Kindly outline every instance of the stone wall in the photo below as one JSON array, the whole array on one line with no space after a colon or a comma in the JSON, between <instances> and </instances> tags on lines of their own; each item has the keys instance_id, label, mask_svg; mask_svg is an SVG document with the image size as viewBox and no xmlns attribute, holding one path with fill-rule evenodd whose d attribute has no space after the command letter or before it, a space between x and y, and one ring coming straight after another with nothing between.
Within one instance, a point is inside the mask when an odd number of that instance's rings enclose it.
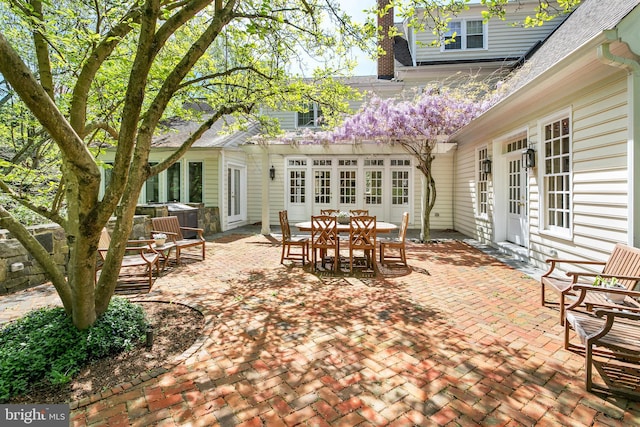
<instances>
[{"instance_id":1,"label":"stone wall","mask_svg":"<svg viewBox=\"0 0 640 427\"><path fill-rule=\"evenodd\" d=\"M48 280L45 276L42 268L26 250L18 240L14 238L8 230L0 229L0 294L7 294L42 284ZM68 246L64 230L56 224L49 224L40 226L28 227L32 234L50 254L62 272L66 274L66 267L68 259ZM149 238L151 231L151 216L166 216L166 207L161 207L150 212L143 211L140 215L135 215L131 239L137 239L141 237ZM204 229L204 235L208 236L220 232L219 212L217 207L211 208L199 206L198 215L198 226ZM107 227L111 231L113 230L115 219L112 219Z\"/></svg>"},{"instance_id":2,"label":"stone wall","mask_svg":"<svg viewBox=\"0 0 640 427\"><path fill-rule=\"evenodd\" d=\"M48 280L44 275L44 271L37 261L27 251L18 240L14 238L8 230L0 229L0 294L7 294L42 284ZM64 230L56 224L47 224L27 228L49 253L60 270L66 274L66 267L68 259L68 248L66 236ZM149 235L150 229L150 222L147 216L135 216L131 236L135 239ZM112 231L114 222L113 219L107 227Z\"/></svg>"}]
</instances>

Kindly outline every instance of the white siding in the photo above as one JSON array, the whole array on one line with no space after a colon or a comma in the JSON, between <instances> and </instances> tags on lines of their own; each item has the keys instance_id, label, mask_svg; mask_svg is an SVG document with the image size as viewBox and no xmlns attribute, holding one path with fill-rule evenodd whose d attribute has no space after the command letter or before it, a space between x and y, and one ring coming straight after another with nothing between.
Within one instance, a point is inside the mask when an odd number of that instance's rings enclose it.
<instances>
[{"instance_id":1,"label":"white siding","mask_svg":"<svg viewBox=\"0 0 640 427\"><path fill-rule=\"evenodd\" d=\"M629 242L629 202L630 198L627 166L628 132L627 77L623 71L609 78L598 82L565 99L564 103L549 105L536 105L536 113L529 116L525 125L530 143L534 145L540 162L541 139L538 126L545 124L539 121L549 115L566 110L571 118L572 136L572 235L568 238L561 238L545 231L540 225L541 193L540 183L543 177L543 165L538 164L529 174L529 256L533 264L546 269L545 259L552 257L571 259L589 258L605 260L616 242ZM476 215L475 184L475 148L487 144L487 140L460 140L455 162L454 213L454 229L485 242L493 233L491 223ZM499 138L522 129L521 125L514 123L511 128L507 126L493 129L489 138ZM496 181L496 162L505 161L494 157L494 185L503 185ZM493 209L499 211L505 207L494 205ZM493 153L500 152L501 147L496 147ZM469 138L474 138L471 131Z\"/></svg>"},{"instance_id":2,"label":"white siding","mask_svg":"<svg viewBox=\"0 0 640 427\"><path fill-rule=\"evenodd\" d=\"M453 206L452 183L453 153L449 152L444 154L438 154L433 164L434 168L434 176L437 188L437 195L436 204L431 216L431 229L453 229ZM306 157L312 159L313 155L305 154L306 150L317 150L318 147L303 146L296 148L290 148L286 154L269 154L269 166L273 165L275 169L275 179L267 183L269 190L269 219L272 226L279 225L278 212L286 207L285 158L289 156ZM261 221L262 191L262 173L261 169L262 153L258 150L247 150L251 153L247 157L248 173L248 223L253 223ZM410 215L410 228L419 228L421 221L422 173L416 168L412 168L412 195ZM398 154L390 156L398 159L398 155L407 158L407 153L398 147L391 149L384 149ZM321 154L321 158L333 157L333 154ZM364 151L376 150L377 146L373 145ZM368 153L362 152L360 158L366 157Z\"/></svg>"},{"instance_id":3,"label":"white siding","mask_svg":"<svg viewBox=\"0 0 640 427\"><path fill-rule=\"evenodd\" d=\"M452 175L454 155L452 154L438 155L433 162L433 175L436 185L437 194L435 204L430 216L430 225L432 230L444 230L453 228L453 184ZM420 200L422 196L421 191L416 191L416 196L415 211L414 215L416 219L415 223L418 228L420 224L421 206ZM416 169L416 190L421 190L422 181L422 173Z\"/></svg>"},{"instance_id":4,"label":"white siding","mask_svg":"<svg viewBox=\"0 0 640 427\"><path fill-rule=\"evenodd\" d=\"M539 266L547 258L551 256L563 258L580 258L587 257L605 260L616 242L627 242L629 225L628 210L629 195L628 190L627 149L627 109L626 76L621 73L617 77L600 83L581 93L573 103L572 125L573 129L573 161L572 166L573 178L573 236L571 240L557 238L538 230L538 221L532 229L532 248L531 257ZM532 216L540 217L538 212L532 212ZM539 203L532 207L539 208Z\"/></svg>"},{"instance_id":5,"label":"white siding","mask_svg":"<svg viewBox=\"0 0 640 427\"><path fill-rule=\"evenodd\" d=\"M428 31L419 33L415 36L418 42L416 46L416 62L463 60L475 60L493 58L502 58L509 57L518 58L525 54L539 41L543 40L562 22L562 18L547 22L543 25L531 28L525 28L515 24L523 21L526 16L532 14L534 8L539 2L525 2L524 6L510 7L504 21L497 18L491 19L486 26L487 38L487 49L453 50L442 51L440 47L429 47L434 35ZM470 5L470 9L451 19L482 19L481 12L484 8L480 5Z\"/></svg>"},{"instance_id":6,"label":"white siding","mask_svg":"<svg viewBox=\"0 0 640 427\"><path fill-rule=\"evenodd\" d=\"M455 176L454 199L454 227L457 231L481 241L488 241L492 233L490 221L486 218L482 217L477 214L476 182L476 146L487 145L479 141L477 145L466 145L460 146L456 155L456 159L454 172Z\"/></svg>"}]
</instances>

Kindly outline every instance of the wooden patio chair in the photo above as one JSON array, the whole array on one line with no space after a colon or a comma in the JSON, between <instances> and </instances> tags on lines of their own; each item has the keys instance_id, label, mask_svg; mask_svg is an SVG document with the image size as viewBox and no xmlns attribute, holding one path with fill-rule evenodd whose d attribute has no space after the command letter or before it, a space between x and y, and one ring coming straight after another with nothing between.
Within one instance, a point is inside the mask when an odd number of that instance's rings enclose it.
<instances>
[{"instance_id":1,"label":"wooden patio chair","mask_svg":"<svg viewBox=\"0 0 640 427\"><path fill-rule=\"evenodd\" d=\"M116 292L123 294L132 293L149 292L155 280L160 275L159 264L160 255L153 249L154 240L129 240L127 243L126 252L122 260ZM96 267L96 282L98 278L98 273L105 261L111 240L108 230L104 228L101 233L98 248L99 262ZM155 268L155 278L153 273Z\"/></svg>"},{"instance_id":2,"label":"wooden patio chair","mask_svg":"<svg viewBox=\"0 0 640 427\"><path fill-rule=\"evenodd\" d=\"M320 211L320 215L337 215L340 211L336 209L321 209Z\"/></svg>"},{"instance_id":3,"label":"wooden patio chair","mask_svg":"<svg viewBox=\"0 0 640 427\"><path fill-rule=\"evenodd\" d=\"M392 240L380 240L380 263L383 264L393 262L399 262L406 266L408 266L406 259L406 247L405 242L409 219L409 213L404 211L401 224L397 238ZM393 252L388 252L393 249Z\"/></svg>"},{"instance_id":4,"label":"wooden patio chair","mask_svg":"<svg viewBox=\"0 0 640 427\"><path fill-rule=\"evenodd\" d=\"M354 251L363 251L366 267L375 270L376 234L376 216L351 216L350 221L349 246L349 262L350 272L353 272L354 260Z\"/></svg>"},{"instance_id":5,"label":"wooden patio chair","mask_svg":"<svg viewBox=\"0 0 640 427\"><path fill-rule=\"evenodd\" d=\"M159 233L163 233L167 235L167 240L174 243L176 246L176 263L180 265L181 261L182 251L188 248L201 248L201 256L203 261L205 258L205 240L203 236L203 229L191 227L181 227L177 216L168 216L166 217L158 217L152 218L152 234ZM197 234L196 238L192 238L188 239L183 237L182 231L188 231L195 231Z\"/></svg>"},{"instance_id":6,"label":"wooden patio chair","mask_svg":"<svg viewBox=\"0 0 640 427\"><path fill-rule=\"evenodd\" d=\"M366 209L352 209L354 210L350 210L349 212L351 216L367 216L369 215L369 211Z\"/></svg>"},{"instance_id":7,"label":"wooden patio chair","mask_svg":"<svg viewBox=\"0 0 640 427\"><path fill-rule=\"evenodd\" d=\"M636 401L640 395L637 384L640 376L640 307L632 307L625 303L617 308L600 308L592 312L576 309L581 304L577 303L570 306L565 310L564 333L564 348L568 350L576 346L569 343L570 330L574 331L582 345L579 349L585 356L585 385L587 391L591 391L594 386L593 377L593 366L597 368L602 379L607 385L598 384L597 388L615 394L632 395ZM572 291L576 293L578 301L586 301L587 295L600 294L605 295L610 292L625 294L625 300L632 298L636 300L640 298L640 292L623 289L614 289L584 285L572 285Z\"/></svg>"},{"instance_id":8,"label":"wooden patio chair","mask_svg":"<svg viewBox=\"0 0 640 427\"><path fill-rule=\"evenodd\" d=\"M324 267L327 261L332 260L334 272L338 272L340 267L340 258L339 245L340 241L338 235L337 224L337 220L336 216L327 215L311 216L311 239L312 261L315 270L317 271L318 257L319 252L321 265ZM330 249L334 252L333 258L329 258L327 254Z\"/></svg>"},{"instance_id":9,"label":"wooden patio chair","mask_svg":"<svg viewBox=\"0 0 640 427\"><path fill-rule=\"evenodd\" d=\"M306 237L292 238L288 219L288 214L286 210L279 212L279 217L282 234L282 253L280 262L282 265L284 260L297 260L302 261L302 265L304 266L305 262L309 260L309 239ZM292 252L292 248L300 248L300 252Z\"/></svg>"},{"instance_id":10,"label":"wooden patio chair","mask_svg":"<svg viewBox=\"0 0 640 427\"><path fill-rule=\"evenodd\" d=\"M640 250L618 242L614 248L607 262L584 260L552 259L545 260L550 264L550 269L540 278L541 288L541 303L544 307L547 302L545 296L545 288L548 287L560 295L560 323L564 324L567 301L576 296L571 287L580 283L585 284L593 284L597 276L606 279L614 278L628 290L634 290L640 280ZM553 274L555 267L562 263L566 264L581 265L602 266L601 272L575 271L568 271L565 278ZM607 301L603 293L588 293L582 302L589 310L593 307L610 307L611 303ZM630 304L639 304L635 300L628 299Z\"/></svg>"}]
</instances>

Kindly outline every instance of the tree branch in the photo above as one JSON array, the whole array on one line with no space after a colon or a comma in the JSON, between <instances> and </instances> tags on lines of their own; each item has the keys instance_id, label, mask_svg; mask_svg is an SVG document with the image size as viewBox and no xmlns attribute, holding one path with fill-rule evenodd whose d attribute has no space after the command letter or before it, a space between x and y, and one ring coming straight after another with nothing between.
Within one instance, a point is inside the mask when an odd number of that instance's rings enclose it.
<instances>
[{"instance_id":1,"label":"tree branch","mask_svg":"<svg viewBox=\"0 0 640 427\"><path fill-rule=\"evenodd\" d=\"M56 214L44 207L36 205L32 203L27 199L17 194L9 187L8 187L4 181L0 180L0 189L8 195L11 199L16 201L21 205L46 218L60 225L64 228L66 224L66 219L57 214Z\"/></svg>"}]
</instances>

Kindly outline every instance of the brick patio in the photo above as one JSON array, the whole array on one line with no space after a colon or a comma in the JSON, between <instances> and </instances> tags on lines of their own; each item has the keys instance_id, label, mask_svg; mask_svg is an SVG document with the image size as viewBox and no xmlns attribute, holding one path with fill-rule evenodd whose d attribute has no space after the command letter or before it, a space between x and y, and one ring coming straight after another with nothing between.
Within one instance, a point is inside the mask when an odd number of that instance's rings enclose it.
<instances>
[{"instance_id":1,"label":"brick patio","mask_svg":"<svg viewBox=\"0 0 640 427\"><path fill-rule=\"evenodd\" d=\"M168 369L72 404L73 425L117 426L172 425L207 426L253 426L334 425L338 426L491 425L509 426L536 425L607 426L640 425L640 403L616 397L601 396L584 392L583 358L562 348L562 333L556 309L540 306L539 281L460 240L448 240L426 245L408 242L409 268L384 268L384 277L320 277L299 266L280 266L280 246L276 237L253 234L227 234L207 243L207 261L186 263L157 280L151 293L143 299L181 302L203 310L207 322L203 339ZM17 295L0 297L0 322L14 318L26 310L52 300L51 286L43 286Z\"/></svg>"}]
</instances>

